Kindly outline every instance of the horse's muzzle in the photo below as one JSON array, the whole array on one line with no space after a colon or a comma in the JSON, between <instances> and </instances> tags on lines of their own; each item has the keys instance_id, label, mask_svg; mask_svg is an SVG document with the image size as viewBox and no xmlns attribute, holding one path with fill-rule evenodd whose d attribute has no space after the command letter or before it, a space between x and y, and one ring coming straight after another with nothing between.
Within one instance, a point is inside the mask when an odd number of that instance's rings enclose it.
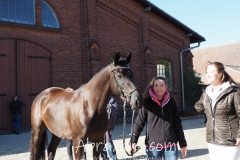
<instances>
[{"instance_id":1,"label":"horse's muzzle","mask_svg":"<svg viewBox=\"0 0 240 160\"><path fill-rule=\"evenodd\" d=\"M141 108L142 108L143 103L143 99L140 93L138 93L140 92L136 90L136 91L132 93L130 102L131 106L131 107L133 110L137 110Z\"/></svg>"}]
</instances>

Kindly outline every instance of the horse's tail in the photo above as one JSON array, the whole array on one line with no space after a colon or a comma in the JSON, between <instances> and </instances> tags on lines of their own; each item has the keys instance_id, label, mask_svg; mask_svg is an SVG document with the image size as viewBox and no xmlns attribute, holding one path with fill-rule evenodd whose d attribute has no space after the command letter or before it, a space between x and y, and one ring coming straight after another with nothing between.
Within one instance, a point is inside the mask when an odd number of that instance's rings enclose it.
<instances>
[{"instance_id":1,"label":"horse's tail","mask_svg":"<svg viewBox=\"0 0 240 160\"><path fill-rule=\"evenodd\" d=\"M43 160L45 160L45 146L47 143L46 144L47 140L47 130L45 130L42 135L42 137L39 148L39 154L42 159Z\"/></svg>"},{"instance_id":2,"label":"horse's tail","mask_svg":"<svg viewBox=\"0 0 240 160\"><path fill-rule=\"evenodd\" d=\"M40 142L39 149L39 155L38 159L43 160L45 160L45 147L47 144L47 130L45 130L42 135L42 138ZM33 138L34 138L33 134L33 130L31 133L30 146L30 153L31 151L30 156L30 160L35 160L34 155L34 142Z\"/></svg>"},{"instance_id":3,"label":"horse's tail","mask_svg":"<svg viewBox=\"0 0 240 160\"><path fill-rule=\"evenodd\" d=\"M34 150L33 137L33 131L31 131L31 136L30 141L29 145L30 143L30 160L34 160Z\"/></svg>"}]
</instances>

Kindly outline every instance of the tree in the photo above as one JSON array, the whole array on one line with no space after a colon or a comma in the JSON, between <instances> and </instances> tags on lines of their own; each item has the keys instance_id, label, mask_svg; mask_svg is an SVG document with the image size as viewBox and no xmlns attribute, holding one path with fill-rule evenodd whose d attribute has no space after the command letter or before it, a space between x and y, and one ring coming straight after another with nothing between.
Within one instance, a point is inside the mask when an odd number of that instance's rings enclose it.
<instances>
[{"instance_id":1,"label":"tree","mask_svg":"<svg viewBox=\"0 0 240 160\"><path fill-rule=\"evenodd\" d=\"M199 77L197 76L197 72L193 70L186 70L188 71L184 72L184 88L185 106L186 108L191 107L193 107L195 103L199 100L202 94L202 89L205 88L204 85L201 84L201 77Z\"/></svg>"}]
</instances>

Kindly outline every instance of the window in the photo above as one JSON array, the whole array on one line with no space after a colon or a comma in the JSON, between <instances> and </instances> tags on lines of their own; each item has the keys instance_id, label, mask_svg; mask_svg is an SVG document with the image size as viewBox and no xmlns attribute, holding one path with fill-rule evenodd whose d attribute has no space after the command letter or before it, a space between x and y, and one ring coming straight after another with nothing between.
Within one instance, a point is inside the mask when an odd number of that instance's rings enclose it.
<instances>
[{"instance_id":1,"label":"window","mask_svg":"<svg viewBox=\"0 0 240 160\"><path fill-rule=\"evenodd\" d=\"M172 63L169 61L165 59L160 59L157 63L157 76L160 76L165 77L167 82L169 91L173 91L173 87L172 72Z\"/></svg>"},{"instance_id":2,"label":"window","mask_svg":"<svg viewBox=\"0 0 240 160\"><path fill-rule=\"evenodd\" d=\"M59 28L59 23L55 13L54 12L50 6L44 1L42 1L42 22L43 26L48 27L55 28Z\"/></svg>"},{"instance_id":3,"label":"window","mask_svg":"<svg viewBox=\"0 0 240 160\"><path fill-rule=\"evenodd\" d=\"M36 24L36 21L35 0L0 0L0 21L5 21L9 22L25 24L34 25ZM54 12L50 6L44 1L42 1L42 25L46 27L57 28L59 28L59 23L55 13Z\"/></svg>"},{"instance_id":4,"label":"window","mask_svg":"<svg viewBox=\"0 0 240 160\"><path fill-rule=\"evenodd\" d=\"M10 22L27 24L34 25L35 23L35 0L0 0L0 20L2 21L6 21Z\"/></svg>"}]
</instances>

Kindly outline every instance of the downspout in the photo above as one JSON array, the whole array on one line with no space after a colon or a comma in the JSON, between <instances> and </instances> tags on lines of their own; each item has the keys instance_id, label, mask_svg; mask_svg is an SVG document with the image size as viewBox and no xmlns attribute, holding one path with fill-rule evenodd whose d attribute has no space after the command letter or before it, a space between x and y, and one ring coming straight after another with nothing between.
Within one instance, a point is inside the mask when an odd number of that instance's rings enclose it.
<instances>
[{"instance_id":1,"label":"downspout","mask_svg":"<svg viewBox=\"0 0 240 160\"><path fill-rule=\"evenodd\" d=\"M185 109L185 102L184 97L185 99L184 94L184 82L183 73L183 69L182 54L183 52L191 50L191 49L199 47L201 42L198 42L198 45L196 46L184 49L180 52L180 62L181 72L181 76L182 90L182 101L183 109Z\"/></svg>"}]
</instances>

